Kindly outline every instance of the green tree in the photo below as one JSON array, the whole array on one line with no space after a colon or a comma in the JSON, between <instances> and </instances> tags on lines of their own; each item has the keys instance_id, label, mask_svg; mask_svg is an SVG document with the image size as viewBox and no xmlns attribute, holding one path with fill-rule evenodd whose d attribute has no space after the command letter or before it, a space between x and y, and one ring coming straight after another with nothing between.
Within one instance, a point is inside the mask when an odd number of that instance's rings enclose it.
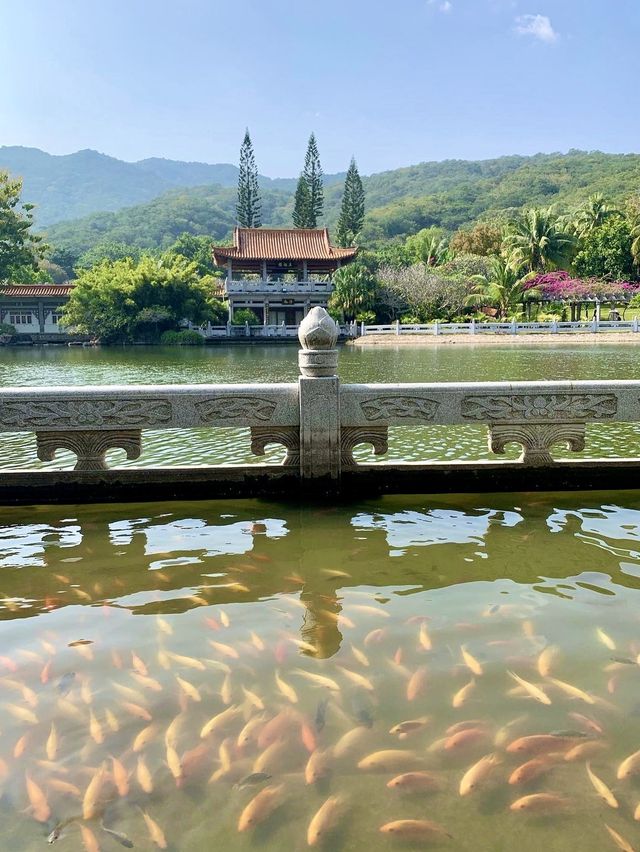
<instances>
[{"instance_id":1,"label":"green tree","mask_svg":"<svg viewBox=\"0 0 640 852\"><path fill-rule=\"evenodd\" d=\"M640 272L640 194L627 200L626 209L626 215L630 226L632 241L631 250L635 265Z\"/></svg>"},{"instance_id":2,"label":"green tree","mask_svg":"<svg viewBox=\"0 0 640 852\"><path fill-rule=\"evenodd\" d=\"M480 307L491 306L497 308L499 319L503 320L519 312L519 307L527 301L538 297L539 293L533 289L527 289L525 282L518 274L506 258L500 256L489 258L490 267L488 276L476 276L476 281L473 291L467 298L466 302L467 306Z\"/></svg>"},{"instance_id":3,"label":"green tree","mask_svg":"<svg viewBox=\"0 0 640 852\"><path fill-rule=\"evenodd\" d=\"M106 260L96 266L80 271L69 301L63 310L65 324L81 333L93 335L105 343L129 342L142 336L147 337L151 326L155 325L157 331L172 326L176 330L183 319L200 324L210 318L211 280L199 278L196 266L179 257L165 254L161 259L145 255L137 262L130 258L113 261Z\"/></svg>"},{"instance_id":4,"label":"green tree","mask_svg":"<svg viewBox=\"0 0 640 852\"><path fill-rule=\"evenodd\" d=\"M247 128L240 151L237 204L236 206L237 222L239 226L249 228L257 228L261 226L261 200L258 182L258 174L253 147L248 129Z\"/></svg>"},{"instance_id":5,"label":"green tree","mask_svg":"<svg viewBox=\"0 0 640 852\"><path fill-rule=\"evenodd\" d=\"M340 268L336 271L333 277L334 289L329 301L329 308L342 312L347 322L354 320L357 314L370 308L374 302L376 285L375 279L364 265L356 262Z\"/></svg>"},{"instance_id":6,"label":"green tree","mask_svg":"<svg viewBox=\"0 0 640 852\"><path fill-rule=\"evenodd\" d=\"M570 262L575 246L575 238L561 227L554 209L550 207L545 209L527 208L511 223L507 231L503 244L511 265L516 271L535 272L543 272L566 265Z\"/></svg>"},{"instance_id":7,"label":"green tree","mask_svg":"<svg viewBox=\"0 0 640 852\"><path fill-rule=\"evenodd\" d=\"M301 174L297 184L294 199L293 222L295 228L308 228L312 227L311 222L309 189L303 174Z\"/></svg>"},{"instance_id":8,"label":"green tree","mask_svg":"<svg viewBox=\"0 0 640 852\"><path fill-rule=\"evenodd\" d=\"M619 215L608 219L604 223L590 232L582 241L582 247L576 256L574 262L574 267L578 275L586 277L594 277L619 280L634 276L634 260L632 249L634 240L631 227L627 220Z\"/></svg>"},{"instance_id":9,"label":"green tree","mask_svg":"<svg viewBox=\"0 0 640 852\"><path fill-rule=\"evenodd\" d=\"M437 266L448 259L448 249L446 236L442 229L435 227L430 227L421 230L406 239L406 247L414 262L418 263L422 263L428 266Z\"/></svg>"},{"instance_id":10,"label":"green tree","mask_svg":"<svg viewBox=\"0 0 640 852\"><path fill-rule=\"evenodd\" d=\"M345 180L341 209L337 224L336 236L338 246L347 247L353 245L363 226L365 210L365 196L363 186L354 157L352 159Z\"/></svg>"},{"instance_id":11,"label":"green tree","mask_svg":"<svg viewBox=\"0 0 640 852\"><path fill-rule=\"evenodd\" d=\"M39 270L39 262L44 255L47 247L43 244L42 237L33 234L31 230L33 223L33 204L21 203L22 181L18 179L12 180L7 171L0 171L0 286L10 281L19 281L27 279Z\"/></svg>"},{"instance_id":12,"label":"green tree","mask_svg":"<svg viewBox=\"0 0 640 852\"><path fill-rule=\"evenodd\" d=\"M214 264L212 252L212 247L214 242L211 237L203 235L195 235L185 232L169 247L168 251L173 254L184 258L196 264L198 272L201 276L210 275L217 275L218 271Z\"/></svg>"},{"instance_id":13,"label":"green tree","mask_svg":"<svg viewBox=\"0 0 640 852\"><path fill-rule=\"evenodd\" d=\"M97 244L83 253L77 260L76 265L77 269L86 269L101 263L106 260L113 261L129 258L135 261L139 260L142 254L142 250L136 246L131 245L125 242L114 240L107 240Z\"/></svg>"},{"instance_id":14,"label":"green tree","mask_svg":"<svg viewBox=\"0 0 640 852\"><path fill-rule=\"evenodd\" d=\"M572 218L572 224L578 236L583 239L589 235L592 231L601 226L612 217L620 215L620 211L613 205L606 201L604 196L599 192L589 196L587 200L582 206L577 209Z\"/></svg>"},{"instance_id":15,"label":"green tree","mask_svg":"<svg viewBox=\"0 0 640 852\"><path fill-rule=\"evenodd\" d=\"M247 324L251 326L255 326L260 324L260 320L256 313L250 309L246 308L241 308L234 311L232 323L234 325L243 325Z\"/></svg>"},{"instance_id":16,"label":"green tree","mask_svg":"<svg viewBox=\"0 0 640 852\"><path fill-rule=\"evenodd\" d=\"M502 247L504 228L500 225L487 222L478 222L470 228L458 230L450 240L449 247L452 254L469 254L481 256L499 255Z\"/></svg>"},{"instance_id":17,"label":"green tree","mask_svg":"<svg viewBox=\"0 0 640 852\"><path fill-rule=\"evenodd\" d=\"M323 174L320 162L316 139L313 132L309 138L304 167L299 180L294 201L293 223L296 228L316 228L323 212L324 200ZM306 184L306 191L302 186Z\"/></svg>"}]
</instances>

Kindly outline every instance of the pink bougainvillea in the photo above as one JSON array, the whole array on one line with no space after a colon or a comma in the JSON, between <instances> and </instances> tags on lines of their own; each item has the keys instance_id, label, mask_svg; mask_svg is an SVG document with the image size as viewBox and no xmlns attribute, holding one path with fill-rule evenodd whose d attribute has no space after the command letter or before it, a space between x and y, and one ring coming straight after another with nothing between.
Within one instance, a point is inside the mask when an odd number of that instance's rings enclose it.
<instances>
[{"instance_id":1,"label":"pink bougainvillea","mask_svg":"<svg viewBox=\"0 0 640 852\"><path fill-rule=\"evenodd\" d=\"M640 282L616 281L605 281L597 279L588 279L572 278L568 272L561 270L539 275L526 282L524 286L526 290L534 289L539 291L544 300L573 302L589 300L610 300L626 301L640 291Z\"/></svg>"}]
</instances>

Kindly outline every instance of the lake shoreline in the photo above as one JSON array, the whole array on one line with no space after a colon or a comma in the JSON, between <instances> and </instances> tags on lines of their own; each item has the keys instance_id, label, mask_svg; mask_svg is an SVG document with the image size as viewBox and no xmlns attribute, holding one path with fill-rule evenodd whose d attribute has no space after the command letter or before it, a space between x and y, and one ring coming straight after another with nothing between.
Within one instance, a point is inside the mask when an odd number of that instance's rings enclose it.
<instances>
[{"instance_id":1,"label":"lake shoreline","mask_svg":"<svg viewBox=\"0 0 640 852\"><path fill-rule=\"evenodd\" d=\"M590 346L613 343L620 344L640 344L640 335L632 332L601 332L597 333L585 332L583 333L560 333L508 334L482 333L474 335L464 334L435 335L431 334L373 334L348 341L346 345L360 347L396 347L400 346L421 347L446 346L527 346L554 346L571 345Z\"/></svg>"}]
</instances>

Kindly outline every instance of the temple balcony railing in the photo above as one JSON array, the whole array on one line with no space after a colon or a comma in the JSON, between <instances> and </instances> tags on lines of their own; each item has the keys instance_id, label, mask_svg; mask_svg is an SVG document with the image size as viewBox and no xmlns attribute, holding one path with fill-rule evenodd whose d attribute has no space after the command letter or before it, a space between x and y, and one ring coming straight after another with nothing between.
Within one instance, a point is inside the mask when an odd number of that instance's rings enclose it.
<instances>
[{"instance_id":1,"label":"temple balcony railing","mask_svg":"<svg viewBox=\"0 0 640 852\"><path fill-rule=\"evenodd\" d=\"M637 456L569 459L560 455L585 451L589 427L599 424L640 423L640 380L439 383L341 384L338 375L337 326L323 308L315 307L300 325L299 375L298 383L0 388L0 433L34 432L37 458L50 463L59 449L69 450L78 458L74 470L4 470L0 482L0 502L100 502L104 500L276 496L292 499L298 494L320 496L346 494L366 498L378 492L478 491L637 487L640 482L640 461ZM218 465L191 467L108 467L107 452L118 447L133 461L142 454L142 435L146 430L227 429L246 428L252 454L260 458L270 444L285 447L282 464ZM369 444L380 458L387 454L390 428L485 426L491 458L473 461L359 462L353 449ZM499 460L511 444L522 449L518 460Z\"/></svg>"},{"instance_id":2,"label":"temple balcony railing","mask_svg":"<svg viewBox=\"0 0 640 852\"><path fill-rule=\"evenodd\" d=\"M232 280L225 283L225 291L226 295L243 294L252 294L269 296L274 295L295 295L299 296L324 294L329 295L334 291L332 282L307 280L295 281Z\"/></svg>"}]
</instances>

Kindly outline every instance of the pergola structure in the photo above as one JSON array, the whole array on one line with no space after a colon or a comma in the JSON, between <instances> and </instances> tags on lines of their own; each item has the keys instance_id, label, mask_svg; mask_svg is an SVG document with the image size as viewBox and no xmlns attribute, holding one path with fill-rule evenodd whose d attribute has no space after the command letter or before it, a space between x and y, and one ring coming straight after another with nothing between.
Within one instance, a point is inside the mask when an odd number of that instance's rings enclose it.
<instances>
[{"instance_id":1,"label":"pergola structure","mask_svg":"<svg viewBox=\"0 0 640 852\"><path fill-rule=\"evenodd\" d=\"M301 229L235 228L233 246L213 246L213 254L216 265L226 268L225 295L228 301L230 321L238 308L247 308L253 311L264 324L298 325L311 308L318 305L325 308L333 288L332 275L340 266L353 260L357 253L357 248L339 248L330 243L328 229Z\"/></svg>"}]
</instances>

